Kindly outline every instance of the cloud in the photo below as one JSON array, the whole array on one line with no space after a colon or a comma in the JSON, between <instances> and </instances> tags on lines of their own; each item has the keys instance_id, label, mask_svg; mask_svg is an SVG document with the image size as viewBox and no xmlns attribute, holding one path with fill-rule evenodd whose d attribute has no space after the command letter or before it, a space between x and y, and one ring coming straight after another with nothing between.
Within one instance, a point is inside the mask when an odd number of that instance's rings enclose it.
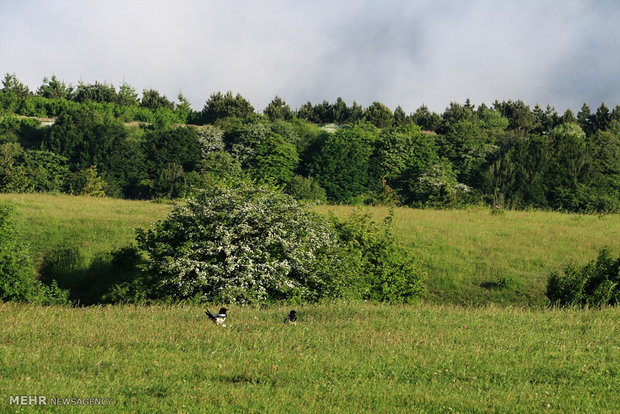
<instances>
[{"instance_id":1,"label":"cloud","mask_svg":"<svg viewBox=\"0 0 620 414\"><path fill-rule=\"evenodd\" d=\"M452 101L462 102L468 97L475 103L491 103L495 100L521 99L529 104L554 105L560 112L567 108L578 109L584 101L596 108L604 100L609 106L620 103L617 75L620 71L620 8L612 1L451 1L298 1L294 2L278 1L27 1L4 1L0 7L0 71L13 73L35 90L44 76L55 74L68 83L106 81L117 86L125 80L139 90L154 88L174 99L180 91L200 110L212 92L232 90L249 99L261 111L277 93L295 108L306 102L334 101L339 95L349 103L355 100L365 106L379 100L394 109L398 104L410 113L423 103L440 112Z\"/></svg>"}]
</instances>

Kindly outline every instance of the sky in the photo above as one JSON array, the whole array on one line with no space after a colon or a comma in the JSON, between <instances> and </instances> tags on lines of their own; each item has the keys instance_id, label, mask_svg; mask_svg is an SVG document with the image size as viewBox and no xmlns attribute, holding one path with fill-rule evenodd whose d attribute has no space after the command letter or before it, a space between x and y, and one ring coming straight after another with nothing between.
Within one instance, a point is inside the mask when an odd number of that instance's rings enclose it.
<instances>
[{"instance_id":1,"label":"sky","mask_svg":"<svg viewBox=\"0 0 620 414\"><path fill-rule=\"evenodd\" d=\"M350 105L354 100L365 107L378 100L393 109L399 105L409 114L422 105L440 113L452 102L464 103L468 97L474 105L491 104L496 100L522 100L529 105L553 106L560 113L569 108L576 113L584 102L594 109L604 102L611 108L620 103L620 0L439 0L418 1L308 0L271 1L253 0L97 0L0 0L0 74L13 73L33 91L51 74L69 84L107 82L117 87L125 81L139 92L152 87L175 101L180 91L199 111L212 93L230 91L243 95L260 112L277 94L294 109L309 101L316 103L341 97Z\"/></svg>"}]
</instances>

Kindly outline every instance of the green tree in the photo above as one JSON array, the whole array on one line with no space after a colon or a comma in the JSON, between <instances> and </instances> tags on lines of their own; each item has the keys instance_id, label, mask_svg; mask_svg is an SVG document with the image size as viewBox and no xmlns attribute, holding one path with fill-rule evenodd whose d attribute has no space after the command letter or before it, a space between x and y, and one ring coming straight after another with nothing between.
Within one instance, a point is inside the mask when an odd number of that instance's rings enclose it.
<instances>
[{"instance_id":1,"label":"green tree","mask_svg":"<svg viewBox=\"0 0 620 414\"><path fill-rule=\"evenodd\" d=\"M341 97L338 97L335 103L331 105L331 117L333 121L339 124L350 123L350 110L346 104Z\"/></svg>"},{"instance_id":2,"label":"green tree","mask_svg":"<svg viewBox=\"0 0 620 414\"><path fill-rule=\"evenodd\" d=\"M388 107L383 104L379 102L373 102L364 112L364 116L366 121L371 123L379 128L386 128L393 125L394 119L392 112Z\"/></svg>"},{"instance_id":3,"label":"green tree","mask_svg":"<svg viewBox=\"0 0 620 414\"><path fill-rule=\"evenodd\" d=\"M593 115L591 121L591 132L595 133L600 130L601 131L605 131L609 128L611 121L611 114L608 108L604 102L603 102L597 110Z\"/></svg>"},{"instance_id":4,"label":"green tree","mask_svg":"<svg viewBox=\"0 0 620 414\"><path fill-rule=\"evenodd\" d=\"M287 184L285 191L297 200L309 200L315 202L325 202L327 198L325 190L318 184L318 182L311 177L304 177L300 175L295 175Z\"/></svg>"},{"instance_id":5,"label":"green tree","mask_svg":"<svg viewBox=\"0 0 620 414\"><path fill-rule=\"evenodd\" d=\"M320 123L320 120L314 111L314 107L310 101L304 104L297 110L296 114L298 118L306 120L313 123Z\"/></svg>"},{"instance_id":6,"label":"green tree","mask_svg":"<svg viewBox=\"0 0 620 414\"><path fill-rule=\"evenodd\" d=\"M139 106L138 94L136 90L132 86L127 83L122 83L119 88L117 95L117 104L124 106Z\"/></svg>"},{"instance_id":7,"label":"green tree","mask_svg":"<svg viewBox=\"0 0 620 414\"><path fill-rule=\"evenodd\" d=\"M96 166L92 166L86 169L78 171L70 175L68 179L68 193L76 195L83 195L95 197L105 197L105 190L108 185L98 174Z\"/></svg>"},{"instance_id":8,"label":"green tree","mask_svg":"<svg viewBox=\"0 0 620 414\"><path fill-rule=\"evenodd\" d=\"M15 211L11 206L0 203L0 302L10 301L31 302L42 304L57 304L68 303L68 292L60 290L54 280L50 286L42 284L36 278L36 270L28 247L24 242L16 228L13 219Z\"/></svg>"},{"instance_id":9,"label":"green tree","mask_svg":"<svg viewBox=\"0 0 620 414\"><path fill-rule=\"evenodd\" d=\"M440 115L430 111L426 105L421 105L412 115L412 120L416 125L420 126L422 130L431 131L437 131L441 124L441 117Z\"/></svg>"},{"instance_id":10,"label":"green tree","mask_svg":"<svg viewBox=\"0 0 620 414\"><path fill-rule=\"evenodd\" d=\"M394 112L393 119L394 117L394 126L399 127L404 127L407 123L408 122L407 117L404 111L401 106L397 106L397 107Z\"/></svg>"},{"instance_id":11,"label":"green tree","mask_svg":"<svg viewBox=\"0 0 620 414\"><path fill-rule=\"evenodd\" d=\"M577 123L586 134L592 133L592 116L590 107L584 102L580 110L577 114Z\"/></svg>"},{"instance_id":12,"label":"green tree","mask_svg":"<svg viewBox=\"0 0 620 414\"><path fill-rule=\"evenodd\" d=\"M121 121L113 118L110 114L101 114L86 106L80 106L60 114L55 123L51 126L49 134L42 143L42 149L50 151L67 158L71 171L75 172L87 169L94 165L98 167L98 172L110 186L111 195L116 195L126 187L142 180L144 176L143 155L139 145L131 143L127 138L127 131Z\"/></svg>"},{"instance_id":13,"label":"green tree","mask_svg":"<svg viewBox=\"0 0 620 414\"><path fill-rule=\"evenodd\" d=\"M376 149L370 162L373 172L372 176L385 179L388 185L402 197L406 203L412 202L417 196L411 192L419 178L430 166L435 164L438 160L437 150L433 136L421 133L418 126L410 126L404 129L388 129L383 131L375 145Z\"/></svg>"},{"instance_id":14,"label":"green tree","mask_svg":"<svg viewBox=\"0 0 620 414\"><path fill-rule=\"evenodd\" d=\"M501 114L509 120L509 124L508 128L524 136L530 133L534 126L535 122L531 109L521 100L511 101L499 103L497 100L494 104L494 108L500 111Z\"/></svg>"},{"instance_id":15,"label":"green tree","mask_svg":"<svg viewBox=\"0 0 620 414\"><path fill-rule=\"evenodd\" d=\"M326 191L328 200L338 202L349 202L355 197L367 191L372 181L369 162L374 148L374 143L378 136L378 131L373 125L365 123L359 123L350 128L337 130L335 133L327 135L320 145L316 155L307 165L309 175L315 178Z\"/></svg>"},{"instance_id":16,"label":"green tree","mask_svg":"<svg viewBox=\"0 0 620 414\"><path fill-rule=\"evenodd\" d=\"M183 123L187 123L193 116L193 111L190 103L185 97L182 93L179 93L177 97L178 103L175 108L175 113L179 122Z\"/></svg>"},{"instance_id":17,"label":"green tree","mask_svg":"<svg viewBox=\"0 0 620 414\"><path fill-rule=\"evenodd\" d=\"M218 119L230 117L244 118L254 113L254 109L250 103L238 93L235 97L232 93L233 92L229 91L224 95L220 92L211 95L207 101L201 113L200 117L203 123L213 123Z\"/></svg>"},{"instance_id":18,"label":"green tree","mask_svg":"<svg viewBox=\"0 0 620 414\"><path fill-rule=\"evenodd\" d=\"M208 179L209 177L216 181L221 181L221 180L234 182L239 180L243 177L243 173L240 162L226 151L213 151L204 154L200 164L200 171L203 176Z\"/></svg>"},{"instance_id":19,"label":"green tree","mask_svg":"<svg viewBox=\"0 0 620 414\"><path fill-rule=\"evenodd\" d=\"M14 209L5 204L0 204L0 301L31 301L36 294L36 284L35 280L36 272L34 264L28 250L17 233L17 231L13 222Z\"/></svg>"},{"instance_id":20,"label":"green tree","mask_svg":"<svg viewBox=\"0 0 620 414\"><path fill-rule=\"evenodd\" d=\"M70 100L72 97L73 91L72 87L57 79L55 75L51 75L53 76L49 79L45 76L42 84L37 91L37 95L40 96L51 99L66 99Z\"/></svg>"},{"instance_id":21,"label":"green tree","mask_svg":"<svg viewBox=\"0 0 620 414\"><path fill-rule=\"evenodd\" d=\"M276 95L276 96L265 109L264 113L272 122L276 120L291 120L294 115L289 106L280 97Z\"/></svg>"},{"instance_id":22,"label":"green tree","mask_svg":"<svg viewBox=\"0 0 620 414\"><path fill-rule=\"evenodd\" d=\"M265 137L256 148L255 156L250 163L250 174L259 181L273 181L278 184L285 184L291 180L299 162L299 158L295 146L285 141L283 137L278 134L272 132Z\"/></svg>"},{"instance_id":23,"label":"green tree","mask_svg":"<svg viewBox=\"0 0 620 414\"><path fill-rule=\"evenodd\" d=\"M81 103L89 102L106 103L118 103L119 98L113 85L96 82L93 84L87 84L81 83L79 84L75 93L74 100ZM126 94L129 91L125 91Z\"/></svg>"},{"instance_id":24,"label":"green tree","mask_svg":"<svg viewBox=\"0 0 620 414\"><path fill-rule=\"evenodd\" d=\"M25 98L31 95L28 87L18 80L18 79L14 73L12 74L6 73L3 79L2 84L2 92L15 95L17 97L21 98Z\"/></svg>"},{"instance_id":25,"label":"green tree","mask_svg":"<svg viewBox=\"0 0 620 414\"><path fill-rule=\"evenodd\" d=\"M152 131L146 134L143 146L143 151L145 155L145 167L150 177L155 178L170 164L176 164L181 166L184 171L196 171L200 163L201 150L198 138L198 132L195 128L189 127L178 128Z\"/></svg>"},{"instance_id":26,"label":"green tree","mask_svg":"<svg viewBox=\"0 0 620 414\"><path fill-rule=\"evenodd\" d=\"M174 104L164 95L162 95L157 91L153 89L143 89L142 96L140 106L147 108L153 111L159 109L163 109L171 111L175 110L174 109Z\"/></svg>"},{"instance_id":27,"label":"green tree","mask_svg":"<svg viewBox=\"0 0 620 414\"><path fill-rule=\"evenodd\" d=\"M26 192L31 188L25 168L18 163L18 158L22 156L23 150L19 143L6 143L1 145L0 146L0 192Z\"/></svg>"}]
</instances>

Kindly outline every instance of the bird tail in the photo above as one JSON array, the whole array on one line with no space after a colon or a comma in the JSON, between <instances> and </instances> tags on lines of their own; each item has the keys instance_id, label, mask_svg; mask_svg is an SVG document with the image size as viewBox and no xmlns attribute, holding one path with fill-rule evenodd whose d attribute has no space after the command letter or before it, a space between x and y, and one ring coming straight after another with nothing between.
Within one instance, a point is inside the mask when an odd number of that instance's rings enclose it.
<instances>
[{"instance_id":1,"label":"bird tail","mask_svg":"<svg viewBox=\"0 0 620 414\"><path fill-rule=\"evenodd\" d=\"M214 321L216 320L215 316L211 314L209 310L207 310L209 309L205 310L205 312L210 319Z\"/></svg>"}]
</instances>

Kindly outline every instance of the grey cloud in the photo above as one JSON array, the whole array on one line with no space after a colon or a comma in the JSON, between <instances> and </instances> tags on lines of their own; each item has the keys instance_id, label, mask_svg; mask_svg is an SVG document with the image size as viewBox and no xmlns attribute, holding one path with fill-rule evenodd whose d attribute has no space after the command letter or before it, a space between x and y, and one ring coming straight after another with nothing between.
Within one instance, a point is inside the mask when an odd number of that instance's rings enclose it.
<instances>
[{"instance_id":1,"label":"grey cloud","mask_svg":"<svg viewBox=\"0 0 620 414\"><path fill-rule=\"evenodd\" d=\"M153 87L173 99L181 91L199 110L212 92L232 90L245 96L261 111L277 93L295 108L307 101L335 100L339 95L349 103L355 100L365 106L378 99L392 108L400 104L409 113L424 103L440 112L452 101L462 102L468 97L475 103L491 103L496 99L522 99L529 104L551 104L561 111L569 107L577 110L585 100L594 108L605 100L609 106L620 103L620 92L616 74L620 72L620 28L620 10L615 1L417 1L295 1L91 1L4 1L0 7L0 72L13 72L35 90L44 76L54 74L70 83L104 81L118 85L125 80L139 90Z\"/></svg>"}]
</instances>

